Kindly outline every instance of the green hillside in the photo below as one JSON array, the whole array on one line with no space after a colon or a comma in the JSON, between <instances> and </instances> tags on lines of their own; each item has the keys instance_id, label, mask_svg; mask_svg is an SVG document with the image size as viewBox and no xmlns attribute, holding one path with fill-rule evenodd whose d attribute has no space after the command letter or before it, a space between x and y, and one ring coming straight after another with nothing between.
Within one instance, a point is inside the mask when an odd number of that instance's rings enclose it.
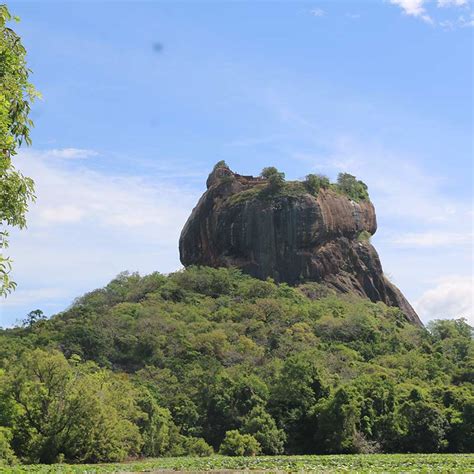
<instances>
[{"instance_id":1,"label":"green hillside","mask_svg":"<svg viewBox=\"0 0 474 474\"><path fill-rule=\"evenodd\" d=\"M399 310L352 296L339 296L313 282L295 288L255 279L229 269L192 268L166 276L157 273L142 277L136 274L121 274L104 288L93 291L76 300L70 308L46 321L33 312L22 327L0 331L0 457L5 462L54 462L58 461L83 462L118 461L132 456L207 455L213 450L226 454L314 454L392 452L472 452L474 448L474 382L472 330L463 320L434 322L425 330L409 324Z\"/></svg>"}]
</instances>

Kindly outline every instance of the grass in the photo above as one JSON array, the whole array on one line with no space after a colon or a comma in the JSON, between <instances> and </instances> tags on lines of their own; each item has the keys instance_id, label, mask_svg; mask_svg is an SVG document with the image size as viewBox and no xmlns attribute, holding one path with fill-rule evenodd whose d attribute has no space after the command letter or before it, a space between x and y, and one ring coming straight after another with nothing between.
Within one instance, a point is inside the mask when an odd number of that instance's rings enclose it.
<instances>
[{"instance_id":1,"label":"grass","mask_svg":"<svg viewBox=\"0 0 474 474\"><path fill-rule=\"evenodd\" d=\"M204 458L186 457L150 459L126 463L90 465L24 465L0 468L0 473L13 473L76 474L80 473L89 474L118 472L122 473L129 472L192 471L225 471L229 470L242 471L255 471L273 473L291 472L296 473L308 472L331 473L427 473L474 473L474 454L381 454L379 455L340 455L318 456L233 457L215 456Z\"/></svg>"}]
</instances>

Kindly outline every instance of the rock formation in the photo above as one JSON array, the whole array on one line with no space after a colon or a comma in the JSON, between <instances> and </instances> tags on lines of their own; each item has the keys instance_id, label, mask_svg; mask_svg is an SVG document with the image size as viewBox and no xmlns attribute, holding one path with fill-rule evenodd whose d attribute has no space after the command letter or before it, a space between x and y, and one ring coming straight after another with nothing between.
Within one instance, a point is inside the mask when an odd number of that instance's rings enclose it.
<instances>
[{"instance_id":1,"label":"rock formation","mask_svg":"<svg viewBox=\"0 0 474 474\"><path fill-rule=\"evenodd\" d=\"M270 277L276 281L296 284L306 281L315 281L341 292L350 292L400 308L407 318L416 325L422 325L417 314L399 290L384 276L378 255L369 238L377 229L375 210L369 199L353 200L338 190L335 185L330 185L310 194L302 182L285 182L280 189L272 190L268 180L260 177L242 176L232 172L224 163L218 163L207 180L207 189L192 212L182 231L179 244L181 262L185 265L203 265L215 267L234 266L255 277L262 279Z\"/></svg>"}]
</instances>

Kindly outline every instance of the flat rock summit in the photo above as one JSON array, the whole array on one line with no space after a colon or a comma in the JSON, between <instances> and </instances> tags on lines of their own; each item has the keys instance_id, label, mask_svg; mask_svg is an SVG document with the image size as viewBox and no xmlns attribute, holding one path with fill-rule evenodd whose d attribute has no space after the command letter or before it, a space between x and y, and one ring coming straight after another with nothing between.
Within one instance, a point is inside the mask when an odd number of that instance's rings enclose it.
<instances>
[{"instance_id":1,"label":"flat rock summit","mask_svg":"<svg viewBox=\"0 0 474 474\"><path fill-rule=\"evenodd\" d=\"M306 181L284 181L283 174L272 168L260 177L244 176L232 172L224 162L219 162L207 179L207 188L183 228L179 243L180 257L183 265L202 265L214 267L235 267L252 276L262 279L270 278L293 285L312 280L343 293L351 292L376 302L380 301L399 308L412 323L422 326L419 317L398 288L384 276L379 256L369 240L377 228L375 209L366 192L366 186L351 175L343 174L339 184L330 184L328 179L309 174ZM352 184L365 192L358 196L352 192Z\"/></svg>"}]
</instances>

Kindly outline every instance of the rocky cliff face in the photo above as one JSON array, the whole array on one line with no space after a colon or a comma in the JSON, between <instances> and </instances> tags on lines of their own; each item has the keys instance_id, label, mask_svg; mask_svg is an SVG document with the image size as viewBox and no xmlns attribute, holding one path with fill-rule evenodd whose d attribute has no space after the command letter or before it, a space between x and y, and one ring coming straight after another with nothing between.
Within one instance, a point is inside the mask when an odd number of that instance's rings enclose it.
<instances>
[{"instance_id":1,"label":"rocky cliff face","mask_svg":"<svg viewBox=\"0 0 474 474\"><path fill-rule=\"evenodd\" d=\"M378 254L367 237L374 234L377 228L374 206L369 200L354 201L331 188L320 189L316 196L307 192L302 183L289 181L281 191L270 192L267 180L233 173L227 166L223 165L215 168L207 180L207 190L197 204L182 231L179 245L181 262L185 265L234 266L255 277L263 279L270 277L279 282L295 284L305 281L315 281L342 292L350 292L400 308L412 323L421 325L418 316L399 290L384 277Z\"/></svg>"}]
</instances>

